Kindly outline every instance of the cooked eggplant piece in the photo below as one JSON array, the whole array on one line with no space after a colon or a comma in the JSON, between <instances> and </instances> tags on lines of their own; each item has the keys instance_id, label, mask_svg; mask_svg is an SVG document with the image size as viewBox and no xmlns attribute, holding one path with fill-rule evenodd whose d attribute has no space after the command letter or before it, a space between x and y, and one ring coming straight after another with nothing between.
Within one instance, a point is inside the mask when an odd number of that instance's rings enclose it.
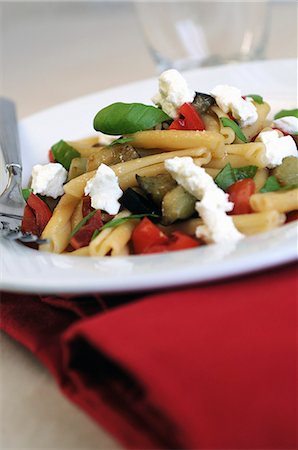
<instances>
[{"instance_id":1,"label":"cooked eggplant piece","mask_svg":"<svg viewBox=\"0 0 298 450\"><path fill-rule=\"evenodd\" d=\"M296 144L297 149L298 151L298 135L292 135L292 137L294 140Z\"/></svg>"},{"instance_id":2,"label":"cooked eggplant piece","mask_svg":"<svg viewBox=\"0 0 298 450\"><path fill-rule=\"evenodd\" d=\"M149 177L151 176L140 176L136 175L137 182L143 191L150 196L150 197L159 207L166 193L173 189L177 185L176 181L172 178L170 174L165 173L155 176Z\"/></svg>"},{"instance_id":3,"label":"cooked eggplant piece","mask_svg":"<svg viewBox=\"0 0 298 450\"><path fill-rule=\"evenodd\" d=\"M128 144L116 144L112 146L101 147L96 152L96 148L94 148L94 152L89 156L87 163L87 171L91 171L97 169L102 162L108 166L138 158L139 155L134 147Z\"/></svg>"},{"instance_id":4,"label":"cooked eggplant piece","mask_svg":"<svg viewBox=\"0 0 298 450\"><path fill-rule=\"evenodd\" d=\"M203 114L207 112L208 109L215 104L215 99L211 96L207 94L203 93L196 92L192 105L193 105L199 114Z\"/></svg>"},{"instance_id":5,"label":"cooked eggplant piece","mask_svg":"<svg viewBox=\"0 0 298 450\"><path fill-rule=\"evenodd\" d=\"M86 172L87 158L77 157L78 158L73 158L71 162L68 174L68 181L69 181L74 178L75 178L80 175L81 175Z\"/></svg>"},{"instance_id":6,"label":"cooked eggplant piece","mask_svg":"<svg viewBox=\"0 0 298 450\"><path fill-rule=\"evenodd\" d=\"M195 212L195 208L196 198L189 193L181 186L177 186L167 193L164 197L162 203L162 223L165 225L169 225L176 221L180 219L186 219L192 216Z\"/></svg>"},{"instance_id":7,"label":"cooked eggplant piece","mask_svg":"<svg viewBox=\"0 0 298 450\"><path fill-rule=\"evenodd\" d=\"M289 156L289 157L284 158L281 165L273 169L272 173L277 179L282 186L298 184L298 158L297 158L293 156Z\"/></svg>"},{"instance_id":8,"label":"cooked eggplant piece","mask_svg":"<svg viewBox=\"0 0 298 450\"><path fill-rule=\"evenodd\" d=\"M155 204L155 203L143 195L137 192L133 188L128 188L123 194L119 201L121 205L128 209L131 213L136 214L151 214L160 215L160 210ZM150 219L153 220L155 219Z\"/></svg>"}]
</instances>

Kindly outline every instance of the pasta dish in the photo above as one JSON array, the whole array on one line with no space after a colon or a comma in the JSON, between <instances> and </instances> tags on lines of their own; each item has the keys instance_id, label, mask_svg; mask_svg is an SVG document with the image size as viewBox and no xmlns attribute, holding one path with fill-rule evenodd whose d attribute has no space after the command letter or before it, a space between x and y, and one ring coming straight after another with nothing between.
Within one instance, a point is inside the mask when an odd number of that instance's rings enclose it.
<instances>
[{"instance_id":1,"label":"pasta dish","mask_svg":"<svg viewBox=\"0 0 298 450\"><path fill-rule=\"evenodd\" d=\"M97 135L77 141L60 141L53 144L49 152L49 164L33 166L29 187L22 190L26 203L22 225L22 232L30 232L48 241L38 250L62 254L88 256L114 256L157 253L188 249L215 243L238 241L247 236L271 230L298 218L298 109L278 111L272 120L268 119L270 105L258 94L247 94L232 86L218 85L208 93L192 91L182 76L176 70L168 70L160 75L158 92L152 99L153 105L138 103L113 103L100 110L93 119Z\"/></svg>"}]
</instances>

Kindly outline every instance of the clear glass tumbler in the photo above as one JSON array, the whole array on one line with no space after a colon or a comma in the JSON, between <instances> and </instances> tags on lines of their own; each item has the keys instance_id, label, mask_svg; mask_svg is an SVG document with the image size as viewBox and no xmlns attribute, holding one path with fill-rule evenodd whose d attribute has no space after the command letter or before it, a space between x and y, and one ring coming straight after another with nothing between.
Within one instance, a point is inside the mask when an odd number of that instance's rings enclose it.
<instances>
[{"instance_id":1,"label":"clear glass tumbler","mask_svg":"<svg viewBox=\"0 0 298 450\"><path fill-rule=\"evenodd\" d=\"M171 68L182 70L203 66L214 65L233 62L254 60L263 58L270 25L270 0L245 1L150 1L146 0L135 3L138 18L147 44L159 71Z\"/></svg>"}]
</instances>

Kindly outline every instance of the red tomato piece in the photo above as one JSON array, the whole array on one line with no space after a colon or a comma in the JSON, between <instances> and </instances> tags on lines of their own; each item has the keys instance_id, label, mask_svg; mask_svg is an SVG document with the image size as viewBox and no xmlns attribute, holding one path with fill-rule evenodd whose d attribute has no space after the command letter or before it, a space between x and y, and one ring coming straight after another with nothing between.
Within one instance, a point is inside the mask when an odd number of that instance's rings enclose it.
<instances>
[{"instance_id":1,"label":"red tomato piece","mask_svg":"<svg viewBox=\"0 0 298 450\"><path fill-rule=\"evenodd\" d=\"M158 244L154 244L148 247L144 253L148 254L151 253L159 253L175 251L183 250L193 248L198 246L201 244L197 240L186 234L176 231L171 234L167 242L162 243Z\"/></svg>"},{"instance_id":2,"label":"red tomato piece","mask_svg":"<svg viewBox=\"0 0 298 450\"><path fill-rule=\"evenodd\" d=\"M296 210L294 211L289 212L285 215L287 216L286 223L291 222L297 220L298 220L298 210Z\"/></svg>"},{"instance_id":3,"label":"red tomato piece","mask_svg":"<svg viewBox=\"0 0 298 450\"><path fill-rule=\"evenodd\" d=\"M195 247L201 244L197 240L185 234L178 231L172 233L170 237L168 237L160 231L158 227L151 222L148 218L144 218L135 229L132 235L132 240L135 254L143 254L160 253L179 250L187 249Z\"/></svg>"},{"instance_id":4,"label":"red tomato piece","mask_svg":"<svg viewBox=\"0 0 298 450\"><path fill-rule=\"evenodd\" d=\"M229 195L229 200L234 203L234 207L230 214L235 214L233 215L242 214L247 214L252 212L249 200L251 195L255 193L256 188L254 180L250 178L248 178L238 181L230 186L227 191Z\"/></svg>"},{"instance_id":5,"label":"red tomato piece","mask_svg":"<svg viewBox=\"0 0 298 450\"><path fill-rule=\"evenodd\" d=\"M32 209L27 205L26 204L24 211L21 227L22 232L25 233L31 233L35 235L39 235L39 232L37 224L35 215Z\"/></svg>"},{"instance_id":6,"label":"red tomato piece","mask_svg":"<svg viewBox=\"0 0 298 450\"><path fill-rule=\"evenodd\" d=\"M146 253L148 249L154 245L164 244L162 243L168 242L168 238L165 234L161 232L159 228L155 225L146 217L137 225L132 234L132 241L135 254L139 254Z\"/></svg>"},{"instance_id":7,"label":"red tomato piece","mask_svg":"<svg viewBox=\"0 0 298 450\"><path fill-rule=\"evenodd\" d=\"M101 212L99 209L87 222L87 223L80 228L75 235L71 238L70 243L73 248L76 249L83 247L88 246L90 242L93 235L94 231L101 228L103 224L101 216Z\"/></svg>"},{"instance_id":8,"label":"red tomato piece","mask_svg":"<svg viewBox=\"0 0 298 450\"><path fill-rule=\"evenodd\" d=\"M55 161L55 159L51 148L48 152L48 158L49 162L54 163Z\"/></svg>"},{"instance_id":9,"label":"red tomato piece","mask_svg":"<svg viewBox=\"0 0 298 450\"><path fill-rule=\"evenodd\" d=\"M183 130L196 130L200 131L205 130L205 126L203 120L192 104L188 103L184 103L178 110L180 117L174 120L168 129Z\"/></svg>"},{"instance_id":10,"label":"red tomato piece","mask_svg":"<svg viewBox=\"0 0 298 450\"><path fill-rule=\"evenodd\" d=\"M184 233L177 231L176 231L171 234L170 239L168 246L169 251L182 250L191 248L196 247L200 245L198 241L190 236Z\"/></svg>"},{"instance_id":11,"label":"red tomato piece","mask_svg":"<svg viewBox=\"0 0 298 450\"><path fill-rule=\"evenodd\" d=\"M85 217L92 212L93 209L91 205L91 198L88 194L87 196L84 196L82 200L82 213L83 217Z\"/></svg>"},{"instance_id":12,"label":"red tomato piece","mask_svg":"<svg viewBox=\"0 0 298 450\"><path fill-rule=\"evenodd\" d=\"M39 237L53 214L45 202L36 195L32 193L28 196L27 204L31 209L34 215L36 220L36 224L38 232L37 234Z\"/></svg>"}]
</instances>

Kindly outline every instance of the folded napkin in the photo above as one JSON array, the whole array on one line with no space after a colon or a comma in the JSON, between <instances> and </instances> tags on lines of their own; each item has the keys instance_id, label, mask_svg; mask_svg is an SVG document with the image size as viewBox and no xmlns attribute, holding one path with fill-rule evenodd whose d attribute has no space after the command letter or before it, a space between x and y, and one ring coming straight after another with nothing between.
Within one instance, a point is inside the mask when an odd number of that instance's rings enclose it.
<instances>
[{"instance_id":1,"label":"folded napkin","mask_svg":"<svg viewBox=\"0 0 298 450\"><path fill-rule=\"evenodd\" d=\"M10 335L31 350L53 373L65 394L116 437L125 447L139 449L292 449L296 448L297 338L296 331L297 272L294 266L287 267L223 282L145 296L140 300L136 296L116 297L80 297L76 298L40 297L2 293L2 328Z\"/></svg>"}]
</instances>

